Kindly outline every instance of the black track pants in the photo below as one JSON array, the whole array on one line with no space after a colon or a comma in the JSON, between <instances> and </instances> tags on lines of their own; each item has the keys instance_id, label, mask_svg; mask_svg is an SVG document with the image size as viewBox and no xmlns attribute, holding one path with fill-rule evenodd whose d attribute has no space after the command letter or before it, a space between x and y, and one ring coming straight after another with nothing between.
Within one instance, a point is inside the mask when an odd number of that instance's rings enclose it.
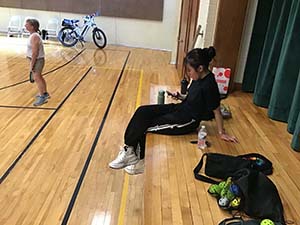
<instances>
[{"instance_id":1,"label":"black track pants","mask_svg":"<svg viewBox=\"0 0 300 225\"><path fill-rule=\"evenodd\" d=\"M177 104L168 104L164 105L149 105L141 106L136 110L127 127L124 137L124 141L126 145L133 146L136 150L139 144L140 150L140 158L143 159L145 155L145 151L146 133L151 132L162 134L173 135L177 135L186 134L194 131L198 126L200 121L197 121L177 110Z\"/></svg>"}]
</instances>

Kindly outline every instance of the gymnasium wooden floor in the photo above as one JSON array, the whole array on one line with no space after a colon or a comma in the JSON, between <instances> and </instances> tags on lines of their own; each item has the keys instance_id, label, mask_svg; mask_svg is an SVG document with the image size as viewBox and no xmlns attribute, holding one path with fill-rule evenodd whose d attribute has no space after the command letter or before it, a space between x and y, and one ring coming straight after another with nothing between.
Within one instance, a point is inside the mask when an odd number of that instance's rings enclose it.
<instances>
[{"instance_id":1,"label":"gymnasium wooden floor","mask_svg":"<svg viewBox=\"0 0 300 225\"><path fill-rule=\"evenodd\" d=\"M0 177L0 225L57 225L61 224L80 225L151 225L216 225L223 219L231 216L218 207L215 199L208 195L207 190L210 186L194 179L193 170L202 154L189 140L196 140L196 133L182 136L168 136L148 134L147 139L145 174L130 177L122 170L113 170L108 168L108 163L116 157L123 140L123 133L129 120L137 106L156 102L156 92L162 88L174 91L178 88L179 80L174 66L169 64L170 52L109 46L103 50L98 50L92 45L85 48L64 48L57 44L45 43L46 56L45 77L51 97L48 103L40 107L31 107L37 92L36 85L28 82L28 63L25 58L26 40L0 38ZM277 186L284 205L286 219L300 225L300 154L295 152L290 148L291 136L286 130L288 125L268 119L266 109L259 108L252 104L252 94L234 92L223 102L230 105L234 118L225 121L225 127L228 133L235 135L240 140L239 145L221 141L217 138L214 121L205 121L209 134L208 139L213 145L205 151L232 154L241 154L251 152L260 152L272 161L274 166L274 174L270 177Z\"/></svg>"}]
</instances>

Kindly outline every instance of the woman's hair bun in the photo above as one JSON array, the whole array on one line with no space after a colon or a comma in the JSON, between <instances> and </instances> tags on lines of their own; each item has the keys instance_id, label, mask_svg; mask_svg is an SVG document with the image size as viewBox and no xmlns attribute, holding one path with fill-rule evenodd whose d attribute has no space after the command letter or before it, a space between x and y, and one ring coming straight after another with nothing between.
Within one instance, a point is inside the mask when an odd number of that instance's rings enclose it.
<instances>
[{"instance_id":1,"label":"woman's hair bun","mask_svg":"<svg viewBox=\"0 0 300 225\"><path fill-rule=\"evenodd\" d=\"M216 51L214 47L210 46L210 47L206 49L207 51L207 56L208 54L209 63L216 55Z\"/></svg>"},{"instance_id":2,"label":"woman's hair bun","mask_svg":"<svg viewBox=\"0 0 300 225\"><path fill-rule=\"evenodd\" d=\"M209 64L216 54L216 52L215 48L211 46L212 47L206 48L196 48L188 52L187 55L184 60L184 63L187 64L191 65L196 71L200 65L202 65L206 67L204 68L208 68Z\"/></svg>"}]
</instances>

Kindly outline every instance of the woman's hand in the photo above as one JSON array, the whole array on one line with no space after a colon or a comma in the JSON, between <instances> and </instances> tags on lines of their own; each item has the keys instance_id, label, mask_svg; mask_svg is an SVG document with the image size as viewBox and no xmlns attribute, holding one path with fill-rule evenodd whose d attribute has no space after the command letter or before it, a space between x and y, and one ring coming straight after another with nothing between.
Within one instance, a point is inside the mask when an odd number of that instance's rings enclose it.
<instances>
[{"instance_id":1,"label":"woman's hand","mask_svg":"<svg viewBox=\"0 0 300 225\"><path fill-rule=\"evenodd\" d=\"M228 135L229 134L223 133L221 135L220 133L220 137L221 139L229 142L238 143L238 139L236 137Z\"/></svg>"},{"instance_id":2,"label":"woman's hand","mask_svg":"<svg viewBox=\"0 0 300 225\"><path fill-rule=\"evenodd\" d=\"M171 92L167 90L166 91L167 95L172 97L176 97L177 93L178 92Z\"/></svg>"},{"instance_id":3,"label":"woman's hand","mask_svg":"<svg viewBox=\"0 0 300 225\"><path fill-rule=\"evenodd\" d=\"M173 98L177 100L181 100L181 101L185 99L185 96L181 95L178 91L176 92L174 92L166 91L167 95L172 97Z\"/></svg>"}]
</instances>

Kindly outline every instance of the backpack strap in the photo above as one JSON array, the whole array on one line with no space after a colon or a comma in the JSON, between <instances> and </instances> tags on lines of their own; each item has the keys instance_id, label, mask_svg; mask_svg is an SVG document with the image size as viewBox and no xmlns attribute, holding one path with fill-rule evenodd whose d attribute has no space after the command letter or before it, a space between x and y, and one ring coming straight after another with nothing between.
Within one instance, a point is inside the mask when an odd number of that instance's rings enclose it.
<instances>
[{"instance_id":1,"label":"backpack strap","mask_svg":"<svg viewBox=\"0 0 300 225\"><path fill-rule=\"evenodd\" d=\"M230 218L227 218L223 220L218 224L220 225L243 225L244 223L244 219L243 221L242 217L234 217Z\"/></svg>"},{"instance_id":2,"label":"backpack strap","mask_svg":"<svg viewBox=\"0 0 300 225\"><path fill-rule=\"evenodd\" d=\"M225 219L218 224L221 225L260 225L261 220L253 219L245 220L244 221L242 217L231 217L233 218L229 218Z\"/></svg>"},{"instance_id":3,"label":"backpack strap","mask_svg":"<svg viewBox=\"0 0 300 225\"><path fill-rule=\"evenodd\" d=\"M195 179L206 182L207 183L216 184L220 183L219 182L215 180L201 174L199 174L199 172L201 169L203 165L203 162L205 155L207 159L207 157L208 153L204 153L201 158L201 159L198 164L194 169L193 171L194 173Z\"/></svg>"}]
</instances>

